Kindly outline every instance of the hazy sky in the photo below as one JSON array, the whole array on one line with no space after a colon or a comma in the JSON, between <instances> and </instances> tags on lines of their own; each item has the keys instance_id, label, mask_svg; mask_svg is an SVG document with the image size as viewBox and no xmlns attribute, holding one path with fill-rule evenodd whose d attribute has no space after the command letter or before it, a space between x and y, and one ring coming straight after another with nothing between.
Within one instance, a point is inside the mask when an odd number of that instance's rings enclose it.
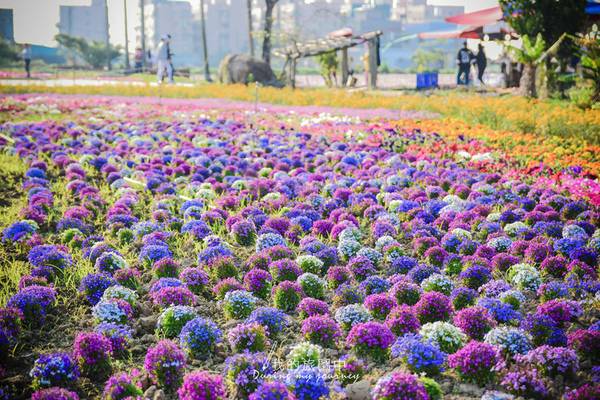
<instances>
[{"instance_id":1,"label":"hazy sky","mask_svg":"<svg viewBox=\"0 0 600 400\"><path fill-rule=\"evenodd\" d=\"M59 20L59 5L89 5L91 0L0 0L0 8L12 8L14 12L14 21L15 41L21 43L26 42L50 46L54 46L53 36L58 32L56 25ZM139 24L136 20L136 9L139 4L138 0L108 0L111 43L124 45L124 31L123 2L127 1L128 12L129 38L130 50L135 47L135 26ZM467 11L472 11L498 5L498 0L430 0L429 4L442 5L464 5ZM195 2L200 0L190 0Z\"/></svg>"}]
</instances>

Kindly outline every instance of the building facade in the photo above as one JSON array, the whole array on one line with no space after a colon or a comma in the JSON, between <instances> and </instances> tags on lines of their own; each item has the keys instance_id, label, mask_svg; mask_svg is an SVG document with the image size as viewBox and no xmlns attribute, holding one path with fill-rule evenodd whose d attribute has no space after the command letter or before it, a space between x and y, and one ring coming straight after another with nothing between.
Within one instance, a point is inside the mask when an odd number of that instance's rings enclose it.
<instances>
[{"instance_id":1,"label":"building facade","mask_svg":"<svg viewBox=\"0 0 600 400\"><path fill-rule=\"evenodd\" d=\"M106 10L105 0L92 0L90 6L60 6L59 33L83 38L87 40L94 41L105 42L109 34L106 19Z\"/></svg>"},{"instance_id":2,"label":"building facade","mask_svg":"<svg viewBox=\"0 0 600 400\"><path fill-rule=\"evenodd\" d=\"M14 31L13 10L11 9L0 9L0 38L9 42L14 42Z\"/></svg>"}]
</instances>

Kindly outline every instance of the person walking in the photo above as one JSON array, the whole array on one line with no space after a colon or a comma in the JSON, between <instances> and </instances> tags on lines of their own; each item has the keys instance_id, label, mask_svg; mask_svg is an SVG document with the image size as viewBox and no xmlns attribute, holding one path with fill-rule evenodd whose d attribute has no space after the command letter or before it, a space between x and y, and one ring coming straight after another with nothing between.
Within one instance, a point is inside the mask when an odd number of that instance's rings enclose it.
<instances>
[{"instance_id":1,"label":"person walking","mask_svg":"<svg viewBox=\"0 0 600 400\"><path fill-rule=\"evenodd\" d=\"M476 62L478 74L478 79L480 83L484 86L485 86L485 84L483 80L483 76L486 68L487 66L487 60L483 45L480 42L478 45L478 52L476 56Z\"/></svg>"},{"instance_id":2,"label":"person walking","mask_svg":"<svg viewBox=\"0 0 600 400\"><path fill-rule=\"evenodd\" d=\"M172 60L173 55L174 55L171 51L171 46L170 48L171 40L171 35L167 33L167 48L168 62L170 66L170 74L168 74L168 78L170 83L174 83L174 74L175 72Z\"/></svg>"},{"instance_id":3,"label":"person walking","mask_svg":"<svg viewBox=\"0 0 600 400\"><path fill-rule=\"evenodd\" d=\"M25 43L21 54L24 61L24 66L26 73L27 78L31 78L30 68L32 56L32 52L31 45L27 43Z\"/></svg>"},{"instance_id":4,"label":"person walking","mask_svg":"<svg viewBox=\"0 0 600 400\"><path fill-rule=\"evenodd\" d=\"M463 48L460 49L457 56L458 71L457 78L457 85L462 85L460 84L469 85L469 78L471 63L474 56L471 50L467 46L466 40L463 44ZM464 81L462 76L464 75Z\"/></svg>"},{"instance_id":5,"label":"person walking","mask_svg":"<svg viewBox=\"0 0 600 400\"><path fill-rule=\"evenodd\" d=\"M143 69L144 53L141 47L136 47L134 55L134 72L137 73L141 73Z\"/></svg>"},{"instance_id":6,"label":"person walking","mask_svg":"<svg viewBox=\"0 0 600 400\"><path fill-rule=\"evenodd\" d=\"M170 83L172 83L172 68L171 64L169 60L168 36L163 36L156 50L157 77L158 83L162 83L165 71L166 70Z\"/></svg>"}]
</instances>

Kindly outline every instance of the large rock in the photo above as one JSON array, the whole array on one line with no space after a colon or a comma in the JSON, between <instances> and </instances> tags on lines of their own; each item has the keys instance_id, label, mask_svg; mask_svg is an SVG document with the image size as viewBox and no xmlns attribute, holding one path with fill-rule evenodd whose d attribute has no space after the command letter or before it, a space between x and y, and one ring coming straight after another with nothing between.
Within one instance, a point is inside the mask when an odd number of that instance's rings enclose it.
<instances>
[{"instance_id":1,"label":"large rock","mask_svg":"<svg viewBox=\"0 0 600 400\"><path fill-rule=\"evenodd\" d=\"M481 398L481 400L513 400L514 396L510 394L498 391L493 391L489 390L485 392Z\"/></svg>"},{"instance_id":2,"label":"large rock","mask_svg":"<svg viewBox=\"0 0 600 400\"><path fill-rule=\"evenodd\" d=\"M255 59L247 55L242 54L226 55L219 66L219 81L226 84L239 83L247 84L252 81L259 82L264 85L280 87L284 85L278 81L269 64L263 61Z\"/></svg>"},{"instance_id":3,"label":"large rock","mask_svg":"<svg viewBox=\"0 0 600 400\"><path fill-rule=\"evenodd\" d=\"M348 400L370 400L371 398L370 391L371 393L371 387L370 382L366 380L360 381L346 386L346 395Z\"/></svg>"}]
</instances>

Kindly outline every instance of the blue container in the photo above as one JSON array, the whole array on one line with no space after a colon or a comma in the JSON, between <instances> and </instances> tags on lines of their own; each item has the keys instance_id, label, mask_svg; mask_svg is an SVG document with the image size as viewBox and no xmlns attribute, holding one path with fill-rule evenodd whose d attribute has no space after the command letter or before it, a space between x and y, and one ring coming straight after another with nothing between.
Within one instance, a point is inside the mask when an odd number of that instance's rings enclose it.
<instances>
[{"instance_id":1,"label":"blue container","mask_svg":"<svg viewBox=\"0 0 600 400\"><path fill-rule=\"evenodd\" d=\"M416 89L421 89L438 88L438 72L424 72L422 73L417 73L417 80Z\"/></svg>"}]
</instances>

